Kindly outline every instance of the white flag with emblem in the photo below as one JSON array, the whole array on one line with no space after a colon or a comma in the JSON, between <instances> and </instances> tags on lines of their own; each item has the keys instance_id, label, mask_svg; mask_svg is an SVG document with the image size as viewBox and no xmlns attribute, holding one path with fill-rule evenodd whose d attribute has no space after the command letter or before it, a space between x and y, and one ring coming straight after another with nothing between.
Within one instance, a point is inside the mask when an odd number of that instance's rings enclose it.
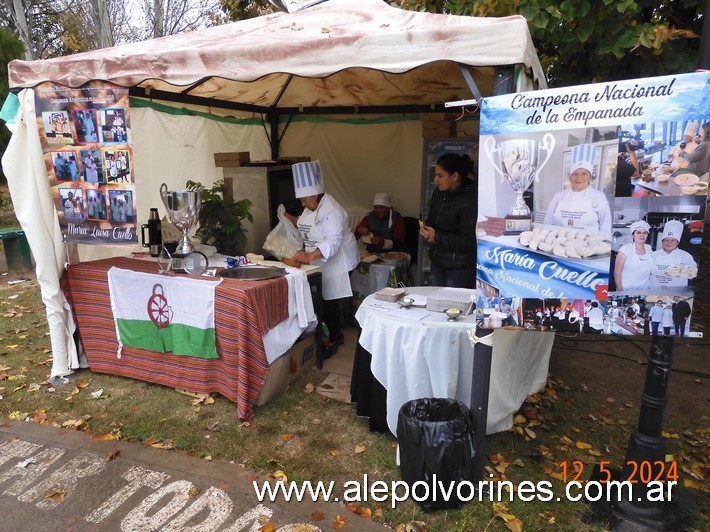
<instances>
[{"instance_id":1,"label":"white flag with emblem","mask_svg":"<svg viewBox=\"0 0 710 532\"><path fill-rule=\"evenodd\" d=\"M112 267L108 272L108 279L111 303L119 345L118 355L120 359L123 346L143 348L149 350L203 358L218 358L215 340L214 309L215 288L222 280L204 280L185 277L169 276L139 272Z\"/></svg>"}]
</instances>

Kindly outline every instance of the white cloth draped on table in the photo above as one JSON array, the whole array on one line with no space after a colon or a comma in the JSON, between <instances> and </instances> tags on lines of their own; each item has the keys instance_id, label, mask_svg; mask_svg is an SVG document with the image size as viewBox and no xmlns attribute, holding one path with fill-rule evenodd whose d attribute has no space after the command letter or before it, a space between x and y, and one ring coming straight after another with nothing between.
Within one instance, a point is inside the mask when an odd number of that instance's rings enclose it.
<instances>
[{"instance_id":1,"label":"white cloth draped on table","mask_svg":"<svg viewBox=\"0 0 710 532\"><path fill-rule=\"evenodd\" d=\"M304 330L315 327L317 320L315 313L309 284L306 273L300 269L286 268L288 272L286 278L288 285L288 293L289 317L268 332L263 337L264 347L269 364L288 351Z\"/></svg>"},{"instance_id":2,"label":"white cloth draped on table","mask_svg":"<svg viewBox=\"0 0 710 532\"><path fill-rule=\"evenodd\" d=\"M400 407L409 400L428 397L455 398L470 406L472 384L480 377L473 375L474 349L468 337L468 330L473 327L473 316L467 316L455 322L447 322L444 313L434 312L420 321L405 318L368 306L374 303L381 307L396 309L397 305L375 300L372 295L363 302L356 315L362 329L359 342L372 356L371 370L374 376L387 390L387 425L395 435ZM540 390L545 386L554 334L537 332L497 329L494 333L486 434L508 430L512 425L512 416L520 407L527 396ZM425 292L431 289L411 288L411 293Z\"/></svg>"}]
</instances>

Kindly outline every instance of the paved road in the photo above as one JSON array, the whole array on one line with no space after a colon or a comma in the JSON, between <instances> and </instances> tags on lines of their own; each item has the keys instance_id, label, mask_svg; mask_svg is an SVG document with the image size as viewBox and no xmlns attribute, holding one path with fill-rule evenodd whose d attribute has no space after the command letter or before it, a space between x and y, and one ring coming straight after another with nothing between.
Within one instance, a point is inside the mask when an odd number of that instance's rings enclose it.
<instances>
[{"instance_id":1,"label":"paved road","mask_svg":"<svg viewBox=\"0 0 710 532\"><path fill-rule=\"evenodd\" d=\"M343 530L383 530L381 526L350 512L340 503L312 502L259 502L252 485L252 480L264 481L264 477L257 477L239 466L223 462L212 462L183 455L177 452L143 447L138 444L119 441L97 441L86 433L0 418L0 531L50 530L73 531L117 531L180 530L203 531L256 531L269 522L277 530L330 530L338 515L348 520ZM322 512L323 519L313 520L314 512Z\"/></svg>"}]
</instances>

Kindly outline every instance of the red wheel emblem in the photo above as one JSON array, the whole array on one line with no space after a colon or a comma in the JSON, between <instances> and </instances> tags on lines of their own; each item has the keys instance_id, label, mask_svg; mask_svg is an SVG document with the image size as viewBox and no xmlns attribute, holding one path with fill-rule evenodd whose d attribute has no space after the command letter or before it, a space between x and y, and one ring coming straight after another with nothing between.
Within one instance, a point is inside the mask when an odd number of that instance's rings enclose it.
<instances>
[{"instance_id":1,"label":"red wheel emblem","mask_svg":"<svg viewBox=\"0 0 710 532\"><path fill-rule=\"evenodd\" d=\"M149 299L147 305L147 310L150 318L157 328L161 329L169 326L172 312L167 300L163 294L163 287L159 284L155 284L153 288L153 294Z\"/></svg>"}]
</instances>

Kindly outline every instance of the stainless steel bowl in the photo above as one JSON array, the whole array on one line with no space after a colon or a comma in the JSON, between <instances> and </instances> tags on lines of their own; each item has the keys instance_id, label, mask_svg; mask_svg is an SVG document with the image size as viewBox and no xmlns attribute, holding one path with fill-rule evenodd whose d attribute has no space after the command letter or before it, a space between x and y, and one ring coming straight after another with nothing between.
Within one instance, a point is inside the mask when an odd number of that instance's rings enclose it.
<instances>
[{"instance_id":1,"label":"stainless steel bowl","mask_svg":"<svg viewBox=\"0 0 710 532\"><path fill-rule=\"evenodd\" d=\"M449 308L444 311L450 321L455 321L461 314L461 310L457 308Z\"/></svg>"},{"instance_id":2,"label":"stainless steel bowl","mask_svg":"<svg viewBox=\"0 0 710 532\"><path fill-rule=\"evenodd\" d=\"M403 308L407 308L411 307L415 299L411 298L405 297L398 301L399 305Z\"/></svg>"}]
</instances>

